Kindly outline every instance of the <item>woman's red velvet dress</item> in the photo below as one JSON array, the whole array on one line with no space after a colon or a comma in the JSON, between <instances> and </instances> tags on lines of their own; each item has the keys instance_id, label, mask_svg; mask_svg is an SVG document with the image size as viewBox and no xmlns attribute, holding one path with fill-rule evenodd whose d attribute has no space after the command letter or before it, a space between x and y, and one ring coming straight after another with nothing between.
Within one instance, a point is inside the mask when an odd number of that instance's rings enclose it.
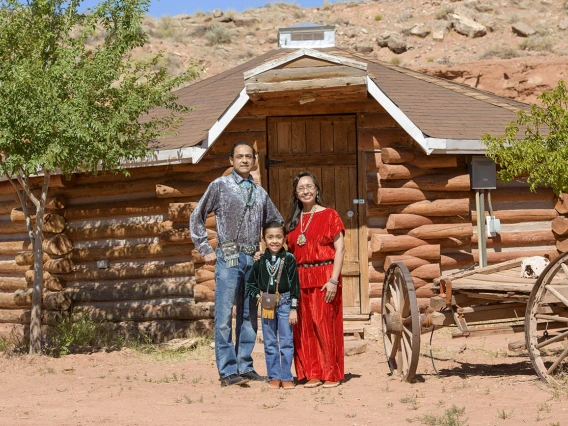
<instances>
[{"instance_id":1,"label":"woman's red velvet dress","mask_svg":"<svg viewBox=\"0 0 568 426\"><path fill-rule=\"evenodd\" d=\"M298 322L294 327L294 340L295 350L294 361L298 380L315 378L326 381L340 381L344 379L344 354L341 276L335 299L330 303L326 303L324 299L326 291L320 291L332 275L333 263L306 268L298 267L300 286L300 293L298 312ZM298 245L297 241L301 227L300 223L287 237L288 250L294 254L298 265L318 262L333 261L335 255L334 238L340 232L344 232L344 226L337 212L329 207L324 210L313 213L314 217L305 233L306 241L304 245ZM303 219L305 228L310 214L306 214Z\"/></svg>"}]
</instances>

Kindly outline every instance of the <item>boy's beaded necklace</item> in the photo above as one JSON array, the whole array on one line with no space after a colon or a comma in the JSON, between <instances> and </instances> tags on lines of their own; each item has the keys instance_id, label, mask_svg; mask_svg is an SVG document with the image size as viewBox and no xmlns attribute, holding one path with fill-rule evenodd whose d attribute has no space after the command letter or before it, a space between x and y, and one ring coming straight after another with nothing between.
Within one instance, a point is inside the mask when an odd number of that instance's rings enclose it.
<instances>
[{"instance_id":1,"label":"boy's beaded necklace","mask_svg":"<svg viewBox=\"0 0 568 426\"><path fill-rule=\"evenodd\" d=\"M268 273L270 278L269 283L269 287L273 285L274 283L274 278L279 268L282 258L278 257L276 261L273 263L267 259L265 261Z\"/></svg>"}]
</instances>

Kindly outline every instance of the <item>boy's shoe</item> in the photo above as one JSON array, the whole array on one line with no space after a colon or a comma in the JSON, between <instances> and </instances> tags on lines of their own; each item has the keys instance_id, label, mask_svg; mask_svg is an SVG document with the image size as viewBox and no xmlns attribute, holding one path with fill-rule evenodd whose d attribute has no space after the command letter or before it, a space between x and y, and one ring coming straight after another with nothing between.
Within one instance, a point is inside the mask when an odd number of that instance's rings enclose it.
<instances>
[{"instance_id":1,"label":"boy's shoe","mask_svg":"<svg viewBox=\"0 0 568 426\"><path fill-rule=\"evenodd\" d=\"M280 380L271 380L268 385L269 388L272 389L279 389L281 384Z\"/></svg>"},{"instance_id":2,"label":"boy's shoe","mask_svg":"<svg viewBox=\"0 0 568 426\"><path fill-rule=\"evenodd\" d=\"M247 383L250 379L240 376L237 374L232 374L228 376L220 379L221 383L221 386L226 387L224 386L238 385L242 385Z\"/></svg>"},{"instance_id":3,"label":"boy's shoe","mask_svg":"<svg viewBox=\"0 0 568 426\"><path fill-rule=\"evenodd\" d=\"M340 382L338 381L325 381L323 385L321 386L324 388L332 388L336 387L340 385Z\"/></svg>"},{"instance_id":4,"label":"boy's shoe","mask_svg":"<svg viewBox=\"0 0 568 426\"><path fill-rule=\"evenodd\" d=\"M282 384L282 388L286 390L290 390L295 388L295 385L293 381L283 381Z\"/></svg>"},{"instance_id":5,"label":"boy's shoe","mask_svg":"<svg viewBox=\"0 0 568 426\"><path fill-rule=\"evenodd\" d=\"M314 378L312 379L311 379L307 382L304 385L305 388L314 388L319 386L323 384L322 383L320 379Z\"/></svg>"},{"instance_id":6,"label":"boy's shoe","mask_svg":"<svg viewBox=\"0 0 568 426\"><path fill-rule=\"evenodd\" d=\"M240 374L240 377L245 378L248 380L255 381L267 381L269 377L259 375L255 370L251 370L251 371Z\"/></svg>"}]
</instances>

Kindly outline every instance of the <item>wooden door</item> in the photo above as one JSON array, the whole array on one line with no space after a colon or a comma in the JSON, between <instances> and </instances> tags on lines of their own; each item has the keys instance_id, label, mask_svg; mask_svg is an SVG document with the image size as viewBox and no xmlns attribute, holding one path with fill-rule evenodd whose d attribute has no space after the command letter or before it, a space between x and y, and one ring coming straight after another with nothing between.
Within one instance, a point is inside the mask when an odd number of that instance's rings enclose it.
<instances>
[{"instance_id":1,"label":"wooden door","mask_svg":"<svg viewBox=\"0 0 568 426\"><path fill-rule=\"evenodd\" d=\"M290 206L293 178L302 171L308 171L314 174L320 183L325 204L337 210L345 226L346 231L345 235L346 253L342 271L343 279L343 301L345 314L361 314L361 293L359 251L359 236L358 209L353 200L358 200L356 129L356 117L352 115L335 116L291 117L274 117L268 119L268 141L266 166L268 170L269 195L286 219Z\"/></svg>"}]
</instances>

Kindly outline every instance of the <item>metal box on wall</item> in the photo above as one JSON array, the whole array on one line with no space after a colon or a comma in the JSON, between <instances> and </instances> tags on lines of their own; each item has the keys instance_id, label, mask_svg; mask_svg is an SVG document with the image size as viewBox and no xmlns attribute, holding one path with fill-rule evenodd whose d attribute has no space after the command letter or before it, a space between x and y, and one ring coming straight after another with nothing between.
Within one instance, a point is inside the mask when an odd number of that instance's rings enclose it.
<instances>
[{"instance_id":1,"label":"metal box on wall","mask_svg":"<svg viewBox=\"0 0 568 426\"><path fill-rule=\"evenodd\" d=\"M470 173L471 177L471 189L496 189L496 164L492 159L485 157L472 157Z\"/></svg>"}]
</instances>

